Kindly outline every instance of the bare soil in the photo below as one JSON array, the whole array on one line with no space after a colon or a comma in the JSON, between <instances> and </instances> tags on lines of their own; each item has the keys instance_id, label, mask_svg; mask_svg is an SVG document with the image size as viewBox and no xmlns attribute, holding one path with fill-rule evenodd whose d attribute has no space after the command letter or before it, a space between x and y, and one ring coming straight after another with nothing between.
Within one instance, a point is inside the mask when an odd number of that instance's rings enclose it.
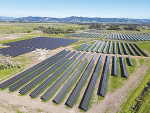
<instances>
[{"instance_id":1,"label":"bare soil","mask_svg":"<svg viewBox=\"0 0 150 113\"><path fill-rule=\"evenodd\" d=\"M21 38L25 37L22 33L18 33L16 34L0 34L0 41L8 40Z\"/></svg>"}]
</instances>

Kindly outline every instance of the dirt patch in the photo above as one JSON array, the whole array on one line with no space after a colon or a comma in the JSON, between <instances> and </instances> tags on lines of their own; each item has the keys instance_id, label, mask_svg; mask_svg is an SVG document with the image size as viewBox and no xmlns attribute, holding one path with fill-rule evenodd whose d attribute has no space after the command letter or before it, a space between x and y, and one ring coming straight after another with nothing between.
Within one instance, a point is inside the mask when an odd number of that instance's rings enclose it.
<instances>
[{"instance_id":1,"label":"dirt patch","mask_svg":"<svg viewBox=\"0 0 150 113\"><path fill-rule=\"evenodd\" d=\"M15 34L0 34L0 38L1 36L0 41L7 40L16 39L25 37L23 34L19 33Z\"/></svg>"}]
</instances>

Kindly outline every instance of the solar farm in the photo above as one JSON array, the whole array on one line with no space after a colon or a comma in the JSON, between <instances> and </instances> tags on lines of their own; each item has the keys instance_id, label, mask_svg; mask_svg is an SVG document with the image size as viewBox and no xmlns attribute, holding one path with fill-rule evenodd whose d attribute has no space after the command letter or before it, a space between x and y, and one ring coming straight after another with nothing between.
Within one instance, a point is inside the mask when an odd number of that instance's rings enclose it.
<instances>
[{"instance_id":1,"label":"solar farm","mask_svg":"<svg viewBox=\"0 0 150 113\"><path fill-rule=\"evenodd\" d=\"M141 44L146 45L150 40L150 35L134 35L111 33L105 30L88 30L80 33L65 34L64 36L60 37L37 36L30 39L19 40L3 43L3 48L0 49L0 53L2 58L9 56L10 58L15 60L30 55L31 58L36 59L30 64L16 69L21 70L6 77L0 81L0 86L2 97L7 96L13 100L11 101L15 101L15 99L22 100L26 103L29 103L36 106L36 105L45 112L50 112L51 110L55 112L73 113L84 112L90 113L93 112L105 112L108 108L111 109L120 109L118 105L119 103L122 104L129 90L133 90L131 86L137 86L143 80L146 73L148 69L150 52L141 46ZM41 60L38 59L39 55L38 50L47 52L46 57ZM6 67L2 65L0 69L7 71ZM7 62L10 71L12 67Z\"/></svg>"}]
</instances>

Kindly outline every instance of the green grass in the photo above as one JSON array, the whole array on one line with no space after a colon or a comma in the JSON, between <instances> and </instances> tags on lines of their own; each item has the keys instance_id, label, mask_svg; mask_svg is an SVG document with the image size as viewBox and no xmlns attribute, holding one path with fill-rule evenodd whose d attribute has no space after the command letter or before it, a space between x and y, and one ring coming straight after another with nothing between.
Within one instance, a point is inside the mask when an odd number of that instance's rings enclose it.
<instances>
[{"instance_id":1,"label":"green grass","mask_svg":"<svg viewBox=\"0 0 150 113\"><path fill-rule=\"evenodd\" d=\"M135 72L135 68L137 67L136 59L132 58L131 59L134 66L128 66L126 65L128 74L129 76L133 73ZM126 60L125 61L125 65L126 63L127 64Z\"/></svg>"},{"instance_id":2,"label":"green grass","mask_svg":"<svg viewBox=\"0 0 150 113\"><path fill-rule=\"evenodd\" d=\"M134 104L135 106L135 101L138 96L139 98L139 96L143 90L143 88L148 84L146 83L150 81L150 70L147 70L147 74L146 75L138 87L128 96L127 97L127 101L125 101L121 107L122 111L121 112L125 113L123 112L127 113L125 112L132 112L129 110L133 110L131 108Z\"/></svg>"},{"instance_id":3,"label":"green grass","mask_svg":"<svg viewBox=\"0 0 150 113\"><path fill-rule=\"evenodd\" d=\"M117 58L118 62L117 61L118 69L118 77L112 76L110 76L111 80L110 90L108 91L113 92L119 88L124 85L124 81L128 80L128 78L121 77L121 73L120 64L119 57ZM137 68L136 60L132 58L132 61L134 66L128 66L126 65L129 78L131 74L134 73L136 66ZM125 59L125 64L127 64L126 61Z\"/></svg>"},{"instance_id":4,"label":"green grass","mask_svg":"<svg viewBox=\"0 0 150 113\"><path fill-rule=\"evenodd\" d=\"M37 109L35 110L38 112L43 112L43 110Z\"/></svg>"},{"instance_id":5,"label":"green grass","mask_svg":"<svg viewBox=\"0 0 150 113\"><path fill-rule=\"evenodd\" d=\"M137 43L138 46L144 51L146 51L150 53L150 44L146 43Z\"/></svg>"},{"instance_id":6,"label":"green grass","mask_svg":"<svg viewBox=\"0 0 150 113\"><path fill-rule=\"evenodd\" d=\"M16 65L14 69L12 68L8 68L8 71L7 69L3 70L5 69L0 69L0 81L4 81L3 80L12 76L16 74L17 73L21 72L24 68L32 62L32 58L28 59L24 58L26 57L19 56L17 57L16 58L14 61L17 61L21 63L22 68L16 68Z\"/></svg>"},{"instance_id":7,"label":"green grass","mask_svg":"<svg viewBox=\"0 0 150 113\"><path fill-rule=\"evenodd\" d=\"M79 99L80 95L81 94L79 94L75 102L75 106L76 105Z\"/></svg>"},{"instance_id":8,"label":"green grass","mask_svg":"<svg viewBox=\"0 0 150 113\"><path fill-rule=\"evenodd\" d=\"M64 106L66 107L65 108L70 109L72 108L68 106Z\"/></svg>"},{"instance_id":9,"label":"green grass","mask_svg":"<svg viewBox=\"0 0 150 113\"><path fill-rule=\"evenodd\" d=\"M23 33L29 30L32 31L33 31L33 28L40 26L46 27L46 28L50 27L57 28L61 28L65 30L70 29L80 30L82 26L83 27L87 29L88 29L89 25L81 25L77 24L63 23L1 23L0 28L0 33L3 34L11 34L12 32L17 33Z\"/></svg>"},{"instance_id":10,"label":"green grass","mask_svg":"<svg viewBox=\"0 0 150 113\"><path fill-rule=\"evenodd\" d=\"M0 26L0 33L3 34L7 34L20 33L26 33L27 31L31 31L32 33L33 29L32 27L27 27L13 26Z\"/></svg>"},{"instance_id":11,"label":"green grass","mask_svg":"<svg viewBox=\"0 0 150 113\"><path fill-rule=\"evenodd\" d=\"M93 106L91 105L95 103L94 101L95 93L94 95L95 89L94 87L93 93L89 104L88 110L89 109Z\"/></svg>"},{"instance_id":12,"label":"green grass","mask_svg":"<svg viewBox=\"0 0 150 113\"><path fill-rule=\"evenodd\" d=\"M121 77L121 72L119 60L119 57L117 58L118 62L117 61L118 69L118 77L114 76L110 76L111 79L110 92L113 92L117 89L123 85L123 80L124 82L125 78Z\"/></svg>"},{"instance_id":13,"label":"green grass","mask_svg":"<svg viewBox=\"0 0 150 113\"><path fill-rule=\"evenodd\" d=\"M144 62L144 59L139 59L139 61L141 65L142 66Z\"/></svg>"},{"instance_id":14,"label":"green grass","mask_svg":"<svg viewBox=\"0 0 150 113\"><path fill-rule=\"evenodd\" d=\"M78 45L78 46L73 47L74 50L76 50L83 45L79 45L78 44L82 44L83 43L84 45L85 41L81 41L79 42L72 43L75 45ZM91 44L92 47L92 43L93 44L96 42L94 41L92 42L86 44L89 45L87 44ZM90 47L89 47L84 51L87 51ZM92 50L95 46L91 49ZM81 50L82 50L82 49L81 48Z\"/></svg>"},{"instance_id":15,"label":"green grass","mask_svg":"<svg viewBox=\"0 0 150 113\"><path fill-rule=\"evenodd\" d=\"M34 36L30 36L28 37L20 38L16 39L8 40L1 41L0 44L8 43L18 41L29 39L34 38Z\"/></svg>"},{"instance_id":16,"label":"green grass","mask_svg":"<svg viewBox=\"0 0 150 113\"><path fill-rule=\"evenodd\" d=\"M108 107L104 113L107 113L111 107Z\"/></svg>"},{"instance_id":17,"label":"green grass","mask_svg":"<svg viewBox=\"0 0 150 113\"><path fill-rule=\"evenodd\" d=\"M77 41L77 42L70 44L72 45L76 45L83 44L87 42L85 41ZM82 45L80 45L80 46L81 46Z\"/></svg>"},{"instance_id":18,"label":"green grass","mask_svg":"<svg viewBox=\"0 0 150 113\"><path fill-rule=\"evenodd\" d=\"M140 103L138 105L137 110L136 108L135 113L150 113L150 108L149 110L150 106L150 87L147 92L145 92L143 97L141 99L140 101L139 99Z\"/></svg>"},{"instance_id":19,"label":"green grass","mask_svg":"<svg viewBox=\"0 0 150 113\"><path fill-rule=\"evenodd\" d=\"M76 50L83 45L79 45L72 48L75 50ZM82 50L81 48L80 52Z\"/></svg>"}]
</instances>

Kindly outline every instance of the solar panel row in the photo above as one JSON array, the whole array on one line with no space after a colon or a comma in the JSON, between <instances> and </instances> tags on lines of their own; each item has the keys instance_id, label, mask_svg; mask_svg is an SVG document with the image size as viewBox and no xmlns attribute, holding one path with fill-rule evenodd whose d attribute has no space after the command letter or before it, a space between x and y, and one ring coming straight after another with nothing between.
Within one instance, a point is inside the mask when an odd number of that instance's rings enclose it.
<instances>
[{"instance_id":1,"label":"solar panel row","mask_svg":"<svg viewBox=\"0 0 150 113\"><path fill-rule=\"evenodd\" d=\"M73 71L78 64L79 64L82 59L80 59L76 60L76 62L62 75L50 88L42 95L41 99L45 100L46 102L48 99L54 92L62 83L70 74L72 71L73 73ZM73 69L72 67L73 65Z\"/></svg>"},{"instance_id":2,"label":"solar panel row","mask_svg":"<svg viewBox=\"0 0 150 113\"><path fill-rule=\"evenodd\" d=\"M136 44L134 44L137 49L145 56L148 57L148 55Z\"/></svg>"},{"instance_id":3,"label":"solar panel row","mask_svg":"<svg viewBox=\"0 0 150 113\"><path fill-rule=\"evenodd\" d=\"M54 63L58 62L59 64L59 62L57 61L62 60L60 59L64 60L63 62L59 61L62 63L67 60L67 59L64 58L64 59L61 59L64 57L71 52L70 50L68 51L55 59L52 61L48 63L40 68L36 70L32 73L28 75L14 84L9 87L9 90L13 92L14 91L26 83L31 80L35 77L37 76L45 70L47 69L54 64L57 65L56 67L60 66Z\"/></svg>"},{"instance_id":4,"label":"solar panel row","mask_svg":"<svg viewBox=\"0 0 150 113\"><path fill-rule=\"evenodd\" d=\"M122 44L125 55L129 55L123 42Z\"/></svg>"},{"instance_id":5,"label":"solar panel row","mask_svg":"<svg viewBox=\"0 0 150 113\"><path fill-rule=\"evenodd\" d=\"M100 40L92 51L93 52L95 52L99 46L101 42Z\"/></svg>"},{"instance_id":6,"label":"solar panel row","mask_svg":"<svg viewBox=\"0 0 150 113\"><path fill-rule=\"evenodd\" d=\"M69 61L67 62L54 73L43 82L35 89L30 93L30 96L34 98L42 91L54 80L55 80L55 78L59 76L63 71L64 70L70 65L72 61ZM72 59L74 59L73 57Z\"/></svg>"},{"instance_id":7,"label":"solar panel row","mask_svg":"<svg viewBox=\"0 0 150 113\"><path fill-rule=\"evenodd\" d=\"M4 55L8 55L14 57L27 53L35 50L34 48L30 48L20 47L6 47L8 48L4 48L0 49L0 54Z\"/></svg>"},{"instance_id":8,"label":"solar panel row","mask_svg":"<svg viewBox=\"0 0 150 113\"><path fill-rule=\"evenodd\" d=\"M106 38L107 39L113 39L124 40L128 40L141 41L150 41L150 35L135 35L121 34L108 34Z\"/></svg>"},{"instance_id":9,"label":"solar panel row","mask_svg":"<svg viewBox=\"0 0 150 113\"><path fill-rule=\"evenodd\" d=\"M109 42L107 41L103 50L103 53L106 53L107 47Z\"/></svg>"},{"instance_id":10,"label":"solar panel row","mask_svg":"<svg viewBox=\"0 0 150 113\"><path fill-rule=\"evenodd\" d=\"M130 45L134 52L139 56L141 56L141 55L133 45L133 44L130 43Z\"/></svg>"},{"instance_id":11,"label":"solar panel row","mask_svg":"<svg viewBox=\"0 0 150 113\"><path fill-rule=\"evenodd\" d=\"M136 55L141 56L143 55L144 56L148 57L148 56L137 44L133 44L123 43L120 44L118 41L118 47L116 42L112 42L111 40L111 42L107 41L106 44L105 43L105 41L102 42L102 44L100 40L97 44L97 40L92 46L90 44L86 45L86 43L77 49L80 50L81 50L82 47L82 51L86 51L86 49L88 53L90 51L95 52L97 49L97 53L100 53L102 49L102 53L104 53L108 52L108 54L111 54L112 52L112 47L113 49L113 54L117 54L117 46L118 48L118 54L122 54L129 55L130 52L130 54L135 56L135 54L136 52ZM109 43L109 48L107 52L108 45ZM94 48L92 51L93 46ZM139 53L142 53L142 55L141 54ZM104 47L104 43L105 45ZM120 45L122 44L122 46Z\"/></svg>"},{"instance_id":12,"label":"solar panel row","mask_svg":"<svg viewBox=\"0 0 150 113\"><path fill-rule=\"evenodd\" d=\"M116 51L116 42L114 42L114 54L118 53Z\"/></svg>"},{"instance_id":13,"label":"solar panel row","mask_svg":"<svg viewBox=\"0 0 150 113\"><path fill-rule=\"evenodd\" d=\"M88 85L85 93L82 99L84 101L81 101L81 108L86 111L87 111L89 106L92 95L94 90L95 86L99 73L101 66L104 56L102 53L101 57L100 57L96 67L95 66L95 70L93 76L92 76L90 81Z\"/></svg>"},{"instance_id":14,"label":"solar panel row","mask_svg":"<svg viewBox=\"0 0 150 113\"><path fill-rule=\"evenodd\" d=\"M131 58L128 56L129 65L132 66L133 66L133 64Z\"/></svg>"},{"instance_id":15,"label":"solar panel row","mask_svg":"<svg viewBox=\"0 0 150 113\"><path fill-rule=\"evenodd\" d=\"M79 51L87 45L86 42L85 44L78 48L77 50Z\"/></svg>"},{"instance_id":16,"label":"solar panel row","mask_svg":"<svg viewBox=\"0 0 150 113\"><path fill-rule=\"evenodd\" d=\"M123 73L124 77L126 77L127 79L128 75L127 70L126 71L126 66L124 61L124 57L122 55L121 57L122 65L123 69Z\"/></svg>"},{"instance_id":17,"label":"solar panel row","mask_svg":"<svg viewBox=\"0 0 150 113\"><path fill-rule=\"evenodd\" d=\"M112 46L112 42L110 42L108 54L111 54Z\"/></svg>"},{"instance_id":18,"label":"solar panel row","mask_svg":"<svg viewBox=\"0 0 150 113\"><path fill-rule=\"evenodd\" d=\"M74 104L83 86L86 80L87 79L90 72L96 59L98 55L99 54L95 54L91 61L90 62L88 66L84 72L84 74L82 76L74 89L66 102L67 105L71 107L73 107Z\"/></svg>"},{"instance_id":19,"label":"solar panel row","mask_svg":"<svg viewBox=\"0 0 150 113\"><path fill-rule=\"evenodd\" d=\"M122 55L122 52L120 43L118 43L118 47L119 49L118 53Z\"/></svg>"},{"instance_id":20,"label":"solar panel row","mask_svg":"<svg viewBox=\"0 0 150 113\"><path fill-rule=\"evenodd\" d=\"M103 41L100 47L97 52L100 53L100 50L101 52L103 45L104 47L105 41Z\"/></svg>"},{"instance_id":21,"label":"solar panel row","mask_svg":"<svg viewBox=\"0 0 150 113\"><path fill-rule=\"evenodd\" d=\"M87 52L91 51L91 49L95 46L98 41L96 41L87 51Z\"/></svg>"},{"instance_id":22,"label":"solar panel row","mask_svg":"<svg viewBox=\"0 0 150 113\"><path fill-rule=\"evenodd\" d=\"M51 73L66 61L68 60L68 58L72 57L70 56L75 54L75 51L73 52L63 59L57 63L52 67L47 70L43 73L41 74L36 78L21 89L19 91L20 94L24 95L26 93L40 82L49 75L51 74L49 73ZM72 63L74 59L73 57L72 59L71 59L66 63L64 65L64 67L68 67L67 66L66 64L68 64Z\"/></svg>"},{"instance_id":23,"label":"solar panel row","mask_svg":"<svg viewBox=\"0 0 150 113\"><path fill-rule=\"evenodd\" d=\"M103 80L102 78L102 83L101 87L100 92L99 94L104 97L105 97L106 93L107 83L108 75L109 67L110 59L110 55L108 55L105 68L104 71Z\"/></svg>"},{"instance_id":24,"label":"solar panel row","mask_svg":"<svg viewBox=\"0 0 150 113\"><path fill-rule=\"evenodd\" d=\"M128 50L130 53L130 54L135 56L134 52L133 52L128 43L126 43L126 45L128 49Z\"/></svg>"},{"instance_id":25,"label":"solar panel row","mask_svg":"<svg viewBox=\"0 0 150 113\"><path fill-rule=\"evenodd\" d=\"M59 104L66 94L75 81L82 71L86 64L89 58L91 57L92 53L90 53L84 60L81 64L77 69L66 83L58 93L53 100L55 103Z\"/></svg>"},{"instance_id":26,"label":"solar panel row","mask_svg":"<svg viewBox=\"0 0 150 113\"><path fill-rule=\"evenodd\" d=\"M43 65L44 65L49 62L53 60L62 54L66 52L66 50L62 50L62 51L51 57L45 60L40 63L39 63L36 65L22 72L15 76L0 84L0 88L3 89L9 86L20 79L24 77L30 73L31 73L35 70L42 66Z\"/></svg>"},{"instance_id":27,"label":"solar panel row","mask_svg":"<svg viewBox=\"0 0 150 113\"><path fill-rule=\"evenodd\" d=\"M75 37L88 38L103 38L105 34L106 33L98 33L100 34L94 33L81 33L77 34L69 34L64 36L71 37Z\"/></svg>"},{"instance_id":28,"label":"solar panel row","mask_svg":"<svg viewBox=\"0 0 150 113\"><path fill-rule=\"evenodd\" d=\"M114 59L114 66L113 75L117 77L118 75L118 71L117 60L117 56L115 54Z\"/></svg>"},{"instance_id":29,"label":"solar panel row","mask_svg":"<svg viewBox=\"0 0 150 113\"><path fill-rule=\"evenodd\" d=\"M87 46L82 49L82 51L86 51L90 46L92 44L88 44Z\"/></svg>"}]
</instances>

